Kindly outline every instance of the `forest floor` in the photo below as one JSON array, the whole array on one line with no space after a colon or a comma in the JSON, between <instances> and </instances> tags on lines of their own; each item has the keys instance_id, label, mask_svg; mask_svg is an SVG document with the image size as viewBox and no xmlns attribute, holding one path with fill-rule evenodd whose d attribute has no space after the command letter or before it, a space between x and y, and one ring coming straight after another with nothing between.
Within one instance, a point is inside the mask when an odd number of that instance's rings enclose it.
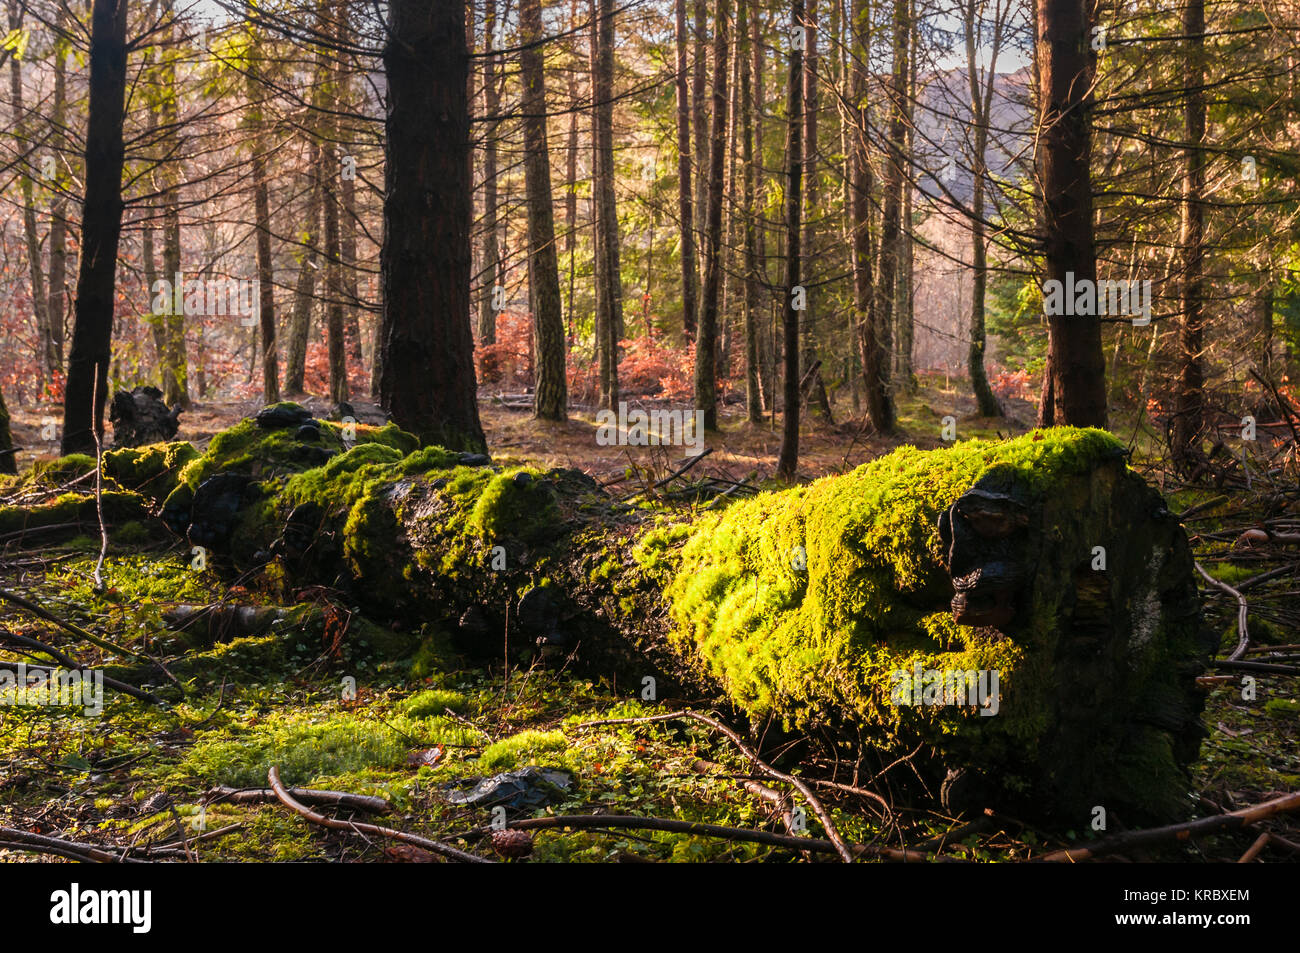
<instances>
[{"instance_id":1,"label":"forest floor","mask_svg":"<svg viewBox=\"0 0 1300 953\"><path fill-rule=\"evenodd\" d=\"M152 707L108 690L99 718L65 706L0 707L0 827L90 844L142 859L432 861L433 853L417 845L310 824L274 799L235 804L214 788L265 788L269 768L276 765L287 784L382 797L392 810L366 820L489 856L490 811L461 801L475 782L531 765L563 772L527 789L539 802L518 811L543 815L607 813L703 822L739 829L804 833L788 787L761 776L717 730L690 720L595 726L587 722L669 713L688 706L733 715L715 699L640 698L640 687L593 679L566 666L440 667L420 658L382 662L363 640L330 629L202 639L180 638L163 614L176 605L257 604L262 599L208 570L193 572L186 547L173 540L112 540L104 570L109 588L97 594L91 580L100 542L94 530L50 545L19 536L0 540L0 585L99 635L166 659L174 684L158 678L155 690L184 697L169 706ZM1260 674L1254 699L1245 700L1237 677L1211 687L1203 720L1209 732L1192 772L1199 815L1227 812L1300 790L1300 685L1293 676ZM901 808L882 821L868 798L827 787L820 792L845 840L894 848L924 844L937 857L983 861L1025 860L1101 836L1081 823L1047 831L1003 815L952 818L935 809ZM629 495L681 463L681 450L596 447L589 415L555 426L485 401L481 415L496 461L576 466ZM881 440L854 426L810 422L802 442L801 472L810 477L847 470L904 442L938 447L942 416L956 417L959 438L1024 432L1033 418L1027 404L1010 408L1022 422L972 418L968 401L952 390L930 386L901 406L905 439ZM835 855L715 836L652 830L547 828L532 834L533 860L624 861L833 859ZM1229 583L1289 564L1268 596L1252 603L1251 629L1262 659L1292 662L1300 651L1291 608L1296 570L1284 552L1238 553L1228 542L1259 504L1257 496L1244 496L1188 525L1198 557ZM1126 860L1236 861L1265 829L1277 835L1261 859L1299 861L1300 825L1293 816L1272 819L1257 827L1125 851ZM737 407L726 407L715 451L698 469L730 480L763 480L773 471L780 433L743 423ZM104 656L61 637L59 628L11 604L0 605L0 628L60 646L97 665ZM197 442L259 408L249 403L197 404L182 417L181 437ZM1206 616L1229 648L1236 640L1236 603L1207 589ZM16 444L35 449L51 408L14 408ZM851 784L860 780L846 767L804 760L800 770L810 777ZM1171 510L1211 501L1214 490L1172 490ZM0 862L41 857L16 850L0 830ZM376 420L372 404L354 403L361 420ZM1112 817L1108 834L1123 828L1123 819ZM323 416L329 408L315 400L307 405Z\"/></svg>"}]
</instances>

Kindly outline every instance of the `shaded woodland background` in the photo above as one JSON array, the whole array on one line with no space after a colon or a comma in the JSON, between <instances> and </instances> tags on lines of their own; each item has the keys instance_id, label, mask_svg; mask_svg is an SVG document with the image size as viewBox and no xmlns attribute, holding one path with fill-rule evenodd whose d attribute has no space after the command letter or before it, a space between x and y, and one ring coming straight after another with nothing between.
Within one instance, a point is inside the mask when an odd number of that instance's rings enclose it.
<instances>
[{"instance_id":1,"label":"shaded woodland background","mask_svg":"<svg viewBox=\"0 0 1300 953\"><path fill-rule=\"evenodd\" d=\"M1031 41L1078 3L990 0L770 3L481 0L465 7L472 162L471 321L477 386L551 418L648 398L771 425L792 394L822 421L858 421L880 434L895 430L898 404L940 377L966 391L983 417L1046 393L1048 338L1040 291L1054 234L1044 212L1045 153L1066 149L1041 88L1044 44ZM159 385L168 404L315 394L336 401L378 396L384 348L380 256L384 232L386 32L373 7L355 3L154 3L127 3L121 235L112 302L112 386ZM1059 348L1119 417L1191 460L1246 414L1278 424L1291 391L1300 321L1296 229L1297 5L1287 0L1161 4L1138 1L1090 4L1075 93L1086 98L1090 185L1097 277L1152 281L1155 318L1148 328L1103 317L1097 342ZM64 397L82 238L91 10L79 3L10 0L5 65L0 293L6 340L0 387L12 408L54 407ZM154 283L179 271L188 279L261 280L261 323L227 315L154 314ZM806 289L792 348L786 333L793 285Z\"/></svg>"}]
</instances>

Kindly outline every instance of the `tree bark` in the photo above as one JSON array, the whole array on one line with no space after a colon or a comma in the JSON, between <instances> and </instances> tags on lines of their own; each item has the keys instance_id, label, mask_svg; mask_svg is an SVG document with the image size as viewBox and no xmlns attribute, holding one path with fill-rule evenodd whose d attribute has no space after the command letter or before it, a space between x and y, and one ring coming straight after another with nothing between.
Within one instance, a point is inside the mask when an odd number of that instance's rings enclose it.
<instances>
[{"instance_id":1,"label":"tree bark","mask_svg":"<svg viewBox=\"0 0 1300 953\"><path fill-rule=\"evenodd\" d=\"M94 0L91 15L89 110L86 141L85 186L80 246L81 252L72 343L67 372L62 443L62 453L94 452L96 432L102 434L114 315L117 257L123 208L121 189L124 158L123 130L126 83L126 27L128 3L124 0Z\"/></svg>"},{"instance_id":2,"label":"tree bark","mask_svg":"<svg viewBox=\"0 0 1300 953\"><path fill-rule=\"evenodd\" d=\"M984 8L977 0L965 0L963 10L973 139L971 161L973 192L971 201L972 297L969 330L971 339L968 354L968 371L979 414L986 417L1001 416L1001 408L989 384L985 363L986 332L985 321L987 278L987 238L984 224L985 184L987 173L986 152L998 54L1001 46L1002 26L1000 2L996 13L990 62L982 84L977 48L980 30L978 12Z\"/></svg>"},{"instance_id":3,"label":"tree bark","mask_svg":"<svg viewBox=\"0 0 1300 953\"><path fill-rule=\"evenodd\" d=\"M694 198L692 184L691 131L691 115L688 76L688 40L686 16L686 0L676 0L675 8L676 24L676 72L677 136L679 183L680 251L682 279L683 329L688 339L696 333L696 317L698 282L694 226Z\"/></svg>"},{"instance_id":4,"label":"tree bark","mask_svg":"<svg viewBox=\"0 0 1300 953\"><path fill-rule=\"evenodd\" d=\"M741 112L741 135L743 259L743 289L742 296L747 420L755 425L762 422L762 411L758 346L758 313L761 303L758 273L757 230L755 219L756 179L751 71L752 42L748 20L748 4L743 0L738 4L737 27L737 56L740 62L740 87L738 101Z\"/></svg>"},{"instance_id":5,"label":"tree bark","mask_svg":"<svg viewBox=\"0 0 1300 953\"><path fill-rule=\"evenodd\" d=\"M1182 30L1184 41L1184 117L1186 142L1182 150L1181 217L1181 314L1178 342L1179 376L1171 449L1176 459L1186 461L1198 452L1204 424L1204 224L1206 105L1204 88L1204 47L1205 19L1204 0L1184 0Z\"/></svg>"},{"instance_id":6,"label":"tree bark","mask_svg":"<svg viewBox=\"0 0 1300 953\"><path fill-rule=\"evenodd\" d=\"M884 165L883 198L878 271L874 288L877 314L875 325L882 369L890 366L892 372L894 331L898 320L897 287L903 249L902 232L903 191L908 187L904 171L906 144L906 103L909 51L911 33L907 2L900 0L893 6L892 29L892 70L888 93L887 157Z\"/></svg>"},{"instance_id":7,"label":"tree bark","mask_svg":"<svg viewBox=\"0 0 1300 953\"><path fill-rule=\"evenodd\" d=\"M716 366L721 275L723 265L721 243L728 101L728 21L731 5L725 0L718 0L715 9L713 69L712 144L708 185L708 211L706 239L706 268L698 331L695 344L694 408L702 412L705 430L717 430Z\"/></svg>"},{"instance_id":8,"label":"tree bark","mask_svg":"<svg viewBox=\"0 0 1300 953\"><path fill-rule=\"evenodd\" d=\"M787 171L785 239L785 296L783 318L784 348L784 407L782 437L777 466L777 477L788 482L795 480L798 459L800 410L799 341L800 310L796 310L795 291L801 287L802 175L804 166L803 143L804 120L803 111L803 52L799 45L791 41L789 54L787 130ZM803 0L794 0L791 21L792 26L806 26Z\"/></svg>"},{"instance_id":9,"label":"tree bark","mask_svg":"<svg viewBox=\"0 0 1300 953\"><path fill-rule=\"evenodd\" d=\"M547 133L547 109L542 48L543 34L540 0L521 0L520 25L524 49L520 52L521 76L524 87L521 103L524 137L524 161L528 211L534 332L537 350L534 414L539 419L561 421L567 419L567 383L565 371L565 342L554 227L554 215Z\"/></svg>"},{"instance_id":10,"label":"tree bark","mask_svg":"<svg viewBox=\"0 0 1300 953\"><path fill-rule=\"evenodd\" d=\"M44 382L54 382L56 369L51 319L37 225L33 181L29 172L20 172L19 177L23 228L30 286L30 301L35 323L38 365ZM30 169L34 164L32 131L24 101L22 66L19 57L13 54L10 58L10 83L13 112L13 130L26 154L22 163ZM16 0L9 0L9 21L11 29L22 29L22 14Z\"/></svg>"},{"instance_id":11,"label":"tree bark","mask_svg":"<svg viewBox=\"0 0 1300 953\"><path fill-rule=\"evenodd\" d=\"M321 180L321 149L318 141L312 137L308 150L307 194L301 247L298 252L299 269L295 284L294 305L290 320L288 350L285 373L285 392L289 394L301 394L305 392L305 365L315 299L317 244L320 240L319 233L323 184Z\"/></svg>"},{"instance_id":12,"label":"tree bark","mask_svg":"<svg viewBox=\"0 0 1300 953\"><path fill-rule=\"evenodd\" d=\"M49 301L48 314L50 333L50 366L58 373L62 373L64 353L64 334L69 305L67 282L67 249L66 244L68 221L66 188L70 177L63 175L60 169L69 163L64 128L66 121L66 72L67 42L56 36L53 69L51 148L54 152L56 165L51 206L51 223L49 237ZM61 29L66 28L66 9L60 4L56 13L56 25Z\"/></svg>"},{"instance_id":13,"label":"tree bark","mask_svg":"<svg viewBox=\"0 0 1300 953\"><path fill-rule=\"evenodd\" d=\"M382 54L389 88L385 124L386 181L381 266L385 339L379 402L395 421L422 441L457 449L481 451L487 449L478 414L470 319L470 256L471 194L469 122L466 79L469 65L462 3L429 5L418 0L393 0L389 6L389 35Z\"/></svg>"},{"instance_id":14,"label":"tree bark","mask_svg":"<svg viewBox=\"0 0 1300 953\"><path fill-rule=\"evenodd\" d=\"M497 77L498 57L493 48L497 19L497 0L486 0L484 25L487 49L484 65L485 74L483 83L485 119L483 130L484 141L483 176L483 253L484 293L480 302L478 336L482 345L495 345L497 309L492 306L496 288L502 285L497 235L498 172L497 123L496 117L500 107L500 90Z\"/></svg>"},{"instance_id":15,"label":"tree bark","mask_svg":"<svg viewBox=\"0 0 1300 953\"><path fill-rule=\"evenodd\" d=\"M878 433L891 433L895 426L895 409L889 386L889 337L875 292L870 207L873 179L869 156L867 85L868 81L869 11L867 0L853 0L851 32L854 41L850 81L855 123L853 132L852 165L852 238L855 317L868 419Z\"/></svg>"},{"instance_id":16,"label":"tree bark","mask_svg":"<svg viewBox=\"0 0 1300 953\"><path fill-rule=\"evenodd\" d=\"M593 145L595 172L593 183L595 206L597 259L598 311L596 326L602 334L599 344L600 406L616 411L618 402L618 363L619 331L623 323L623 293L621 277L620 240L614 184L613 123L613 82L615 39L614 0L593 0L593 90L594 108Z\"/></svg>"},{"instance_id":17,"label":"tree bark","mask_svg":"<svg viewBox=\"0 0 1300 953\"><path fill-rule=\"evenodd\" d=\"M1037 179L1041 185L1041 216L1044 229L1044 280L1066 283L1068 272L1075 283L1096 281L1091 175L1090 92L1092 77L1090 20L1087 0L1036 0L1039 34L1037 58L1039 90ZM1059 425L1106 427L1107 414L1100 321L1095 315L1049 315L1049 353L1054 422Z\"/></svg>"}]
</instances>

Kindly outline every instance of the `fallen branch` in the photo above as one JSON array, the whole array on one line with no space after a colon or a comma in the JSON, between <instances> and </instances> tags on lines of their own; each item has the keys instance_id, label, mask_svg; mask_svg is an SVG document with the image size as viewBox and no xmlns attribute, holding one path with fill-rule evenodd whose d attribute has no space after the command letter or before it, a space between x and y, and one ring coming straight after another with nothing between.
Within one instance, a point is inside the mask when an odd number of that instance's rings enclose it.
<instances>
[{"instance_id":1,"label":"fallen branch","mask_svg":"<svg viewBox=\"0 0 1300 953\"><path fill-rule=\"evenodd\" d=\"M166 705L163 701L148 693L122 682L101 674L104 686L152 704L161 706ZM58 669L54 667L34 663L16 662L5 660L0 660L0 669L13 672L18 675L21 671L32 672L57 673ZM87 670L80 666L75 666L80 670Z\"/></svg>"},{"instance_id":2,"label":"fallen branch","mask_svg":"<svg viewBox=\"0 0 1300 953\"><path fill-rule=\"evenodd\" d=\"M97 845L83 844L68 840L29 832L9 827L0 827L0 848L24 850L35 852L53 854L87 862L108 863L131 862L129 858L122 857L110 849Z\"/></svg>"},{"instance_id":3,"label":"fallen branch","mask_svg":"<svg viewBox=\"0 0 1300 953\"><path fill-rule=\"evenodd\" d=\"M1184 841L1195 835L1213 833L1226 830L1238 830L1275 815L1300 811L1300 792L1293 792L1262 804L1223 814L1158 828L1122 833L1088 846L1075 847L1053 852L1040 859L1047 862L1078 861L1131 848L1173 839Z\"/></svg>"},{"instance_id":4,"label":"fallen branch","mask_svg":"<svg viewBox=\"0 0 1300 953\"><path fill-rule=\"evenodd\" d=\"M360 834L372 834L390 838L414 845L452 860L468 863L495 863L493 861L420 836L373 824L333 819L317 813L295 799L280 781L277 767L273 766L268 771L268 781L280 802L311 823L331 829L348 831Z\"/></svg>"},{"instance_id":5,"label":"fallen branch","mask_svg":"<svg viewBox=\"0 0 1300 953\"><path fill-rule=\"evenodd\" d=\"M1246 651L1249 646L1249 633L1247 627L1247 603L1245 597L1236 589L1210 575L1199 562L1194 562L1195 567L1202 577L1206 579L1210 584L1231 595L1238 601L1238 619L1237 624L1239 641L1237 645L1229 655L1227 661L1236 662Z\"/></svg>"},{"instance_id":6,"label":"fallen branch","mask_svg":"<svg viewBox=\"0 0 1300 953\"><path fill-rule=\"evenodd\" d=\"M383 798L328 790L293 788L288 791L291 797L304 804L311 805L347 808L379 815L391 813L391 804ZM257 804L278 801L277 793L271 788L247 788L243 789L226 786L219 786L207 790L203 796L205 803L225 802L236 804Z\"/></svg>"},{"instance_id":7,"label":"fallen branch","mask_svg":"<svg viewBox=\"0 0 1300 953\"><path fill-rule=\"evenodd\" d=\"M80 639L103 649L146 662L152 662L149 658L92 633L55 615L34 602L7 590L0 588L0 599L19 607L44 620L52 623L75 635Z\"/></svg>"},{"instance_id":8,"label":"fallen branch","mask_svg":"<svg viewBox=\"0 0 1300 953\"><path fill-rule=\"evenodd\" d=\"M30 637L0 629L0 641L9 642L22 647L45 653L67 668L81 670L89 667L56 648ZM103 684L107 687L155 705L165 705L162 700L140 689L102 674ZM28 670L45 670L45 666L28 664Z\"/></svg>"},{"instance_id":9,"label":"fallen branch","mask_svg":"<svg viewBox=\"0 0 1300 953\"><path fill-rule=\"evenodd\" d=\"M853 858L847 845L840 836L829 813L807 783L797 777L780 771L763 761L756 752L749 748L735 731L721 722L708 716L687 709L681 711L638 719L614 719L584 723L573 727L579 728L610 724L657 721L678 718L689 718L708 724L728 737L744 755L765 773L778 780L791 784L801 793L820 821L836 851L844 862L851 863ZM875 797L884 808L888 816L893 815L884 799L876 795Z\"/></svg>"}]
</instances>

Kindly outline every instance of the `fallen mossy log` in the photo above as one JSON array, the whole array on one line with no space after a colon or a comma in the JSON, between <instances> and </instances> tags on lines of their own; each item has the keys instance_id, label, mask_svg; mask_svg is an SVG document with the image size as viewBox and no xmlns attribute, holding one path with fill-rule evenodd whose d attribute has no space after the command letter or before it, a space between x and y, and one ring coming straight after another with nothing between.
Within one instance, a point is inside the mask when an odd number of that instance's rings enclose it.
<instances>
[{"instance_id":1,"label":"fallen mossy log","mask_svg":"<svg viewBox=\"0 0 1300 953\"><path fill-rule=\"evenodd\" d=\"M163 506L168 525L228 561L246 580L282 598L307 583L334 587L371 616L428 638L449 637L462 652L500 659L503 648L578 649L586 665L633 679L670 674L716 686L747 715L830 732L891 760L921 745L930 757L913 764L942 784L946 802L1009 805L1079 823L1099 805L1131 822L1183 815L1187 809L1185 768L1198 751L1203 693L1196 683L1210 654L1185 534L1160 497L1126 466L1122 446L1103 431L1060 428L1001 442L970 441L932 452L907 447L847 474L692 515L617 504L580 471L492 467L484 457L409 446L404 433L303 421L290 405L280 405L215 437L206 454L183 467Z\"/></svg>"}]
</instances>

